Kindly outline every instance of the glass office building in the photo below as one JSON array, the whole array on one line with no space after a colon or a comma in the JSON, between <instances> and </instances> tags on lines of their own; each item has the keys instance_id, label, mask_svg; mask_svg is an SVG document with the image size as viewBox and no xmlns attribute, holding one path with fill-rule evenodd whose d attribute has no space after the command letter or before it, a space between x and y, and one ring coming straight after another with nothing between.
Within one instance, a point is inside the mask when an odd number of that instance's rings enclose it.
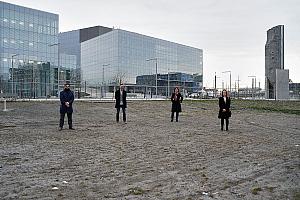
<instances>
[{"instance_id":1,"label":"glass office building","mask_svg":"<svg viewBox=\"0 0 300 200\"><path fill-rule=\"evenodd\" d=\"M60 53L65 54L72 55L76 56L76 63L79 65L75 67L79 67L80 65L80 53L81 55L80 48L80 31L78 30L74 30L67 32L59 33L58 38L58 40L60 44Z\"/></svg>"},{"instance_id":2,"label":"glass office building","mask_svg":"<svg viewBox=\"0 0 300 200\"><path fill-rule=\"evenodd\" d=\"M46 96L57 95L59 77L58 76L59 69L58 66L59 61L58 52L58 32L59 16L55 14L33 9L7 3L0 1L0 79L1 87L0 89L2 93L8 93L18 97L42 97Z\"/></svg>"},{"instance_id":3,"label":"glass office building","mask_svg":"<svg viewBox=\"0 0 300 200\"><path fill-rule=\"evenodd\" d=\"M81 89L81 47L80 43L82 42L98 36L112 30L111 28L100 26L93 26L95 27L91 27L75 30L59 33L58 37L59 45L59 50L60 54L67 55L68 55L70 59L71 57L76 60L76 64L73 60L62 58L60 58L64 61L69 61L69 63L62 63L63 66L67 66L71 67L75 70L75 73L72 73L73 76L68 79L70 81L71 85L73 85L77 95L78 93ZM70 66L70 62L73 62L74 66ZM69 78L70 77L63 77L65 78Z\"/></svg>"},{"instance_id":4,"label":"glass office building","mask_svg":"<svg viewBox=\"0 0 300 200\"><path fill-rule=\"evenodd\" d=\"M123 83L135 85L138 76L162 74L167 74L171 72L180 72L193 75L197 75L199 83L199 87L202 88L203 60L203 51L199 49L147 36L119 29L114 29L111 31L81 43L81 57L82 79L86 84L91 86L113 84L119 83L120 78Z\"/></svg>"}]
</instances>

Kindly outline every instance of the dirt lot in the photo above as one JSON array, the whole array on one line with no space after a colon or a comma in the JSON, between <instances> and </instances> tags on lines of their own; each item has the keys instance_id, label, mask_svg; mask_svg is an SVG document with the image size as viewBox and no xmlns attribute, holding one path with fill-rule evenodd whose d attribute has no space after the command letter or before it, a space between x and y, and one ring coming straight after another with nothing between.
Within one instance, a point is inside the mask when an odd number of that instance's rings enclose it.
<instances>
[{"instance_id":1,"label":"dirt lot","mask_svg":"<svg viewBox=\"0 0 300 200\"><path fill-rule=\"evenodd\" d=\"M8 108L15 110L7 112L0 111L0 199L173 199L279 199L300 199L300 114L292 114L288 110L300 110L300 102L290 102L283 105L274 104L278 109L266 109L244 102L236 102L232 100L232 117L230 121L230 130L221 132L217 115L217 101L184 101L179 122L170 123L170 101L135 101L129 103L127 124L115 123L115 111L113 103L75 102L74 124L75 130L71 131L67 129L58 132L58 102L20 102L8 103ZM273 103L268 103L271 108Z\"/></svg>"}]
</instances>

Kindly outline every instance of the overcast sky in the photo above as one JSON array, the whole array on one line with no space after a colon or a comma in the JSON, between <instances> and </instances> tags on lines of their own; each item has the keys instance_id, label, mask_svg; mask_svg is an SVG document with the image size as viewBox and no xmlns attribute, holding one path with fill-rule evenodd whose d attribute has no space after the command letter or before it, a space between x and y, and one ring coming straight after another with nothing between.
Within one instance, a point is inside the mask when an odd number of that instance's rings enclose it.
<instances>
[{"instance_id":1,"label":"overcast sky","mask_svg":"<svg viewBox=\"0 0 300 200\"><path fill-rule=\"evenodd\" d=\"M295 82L300 82L300 0L294 0L173 0L11 0L6 2L12 3L59 14L60 20L60 32L98 25L110 27L117 27L123 29L203 49L204 53L204 86L213 87L214 73L217 72L219 88L223 79L229 85L229 75L221 71L232 70L232 88L239 75L241 86L251 86L251 80L250 75L255 75L264 87L264 48L267 30L277 25L285 25L285 69L289 69L290 78Z\"/></svg>"}]
</instances>

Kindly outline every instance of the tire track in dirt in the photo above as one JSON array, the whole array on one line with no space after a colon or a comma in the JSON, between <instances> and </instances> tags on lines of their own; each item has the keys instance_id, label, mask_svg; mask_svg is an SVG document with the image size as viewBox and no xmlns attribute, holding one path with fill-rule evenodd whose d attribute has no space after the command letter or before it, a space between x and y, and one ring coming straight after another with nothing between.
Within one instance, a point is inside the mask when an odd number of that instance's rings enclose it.
<instances>
[{"instance_id":1,"label":"tire track in dirt","mask_svg":"<svg viewBox=\"0 0 300 200\"><path fill-rule=\"evenodd\" d=\"M246 125L249 126L249 125L252 126L261 128L266 130L282 132L282 133L293 134L297 135L300 134L300 130L296 129L297 128L292 128L286 127L285 129L270 127L266 124L262 124L257 122L253 122L253 119L252 121L251 116L246 116L242 118L244 119L243 120L239 120L235 119L235 121L237 121L242 122L240 123L246 122Z\"/></svg>"}]
</instances>

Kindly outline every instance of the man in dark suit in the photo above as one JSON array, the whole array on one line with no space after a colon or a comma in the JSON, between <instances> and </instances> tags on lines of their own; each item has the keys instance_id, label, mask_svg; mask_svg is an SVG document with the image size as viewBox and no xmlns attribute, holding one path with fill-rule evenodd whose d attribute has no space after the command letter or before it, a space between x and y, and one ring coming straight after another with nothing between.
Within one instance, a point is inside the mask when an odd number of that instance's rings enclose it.
<instances>
[{"instance_id":1,"label":"man in dark suit","mask_svg":"<svg viewBox=\"0 0 300 200\"><path fill-rule=\"evenodd\" d=\"M74 101L74 95L72 91L70 89L70 84L67 82L64 86L64 90L60 92L60 103L61 101L60 110L60 121L59 130L61 130L63 129L65 114L67 113L69 129L74 130L73 126L72 125L72 116L73 110L72 105Z\"/></svg>"},{"instance_id":2,"label":"man in dark suit","mask_svg":"<svg viewBox=\"0 0 300 200\"><path fill-rule=\"evenodd\" d=\"M115 107L117 110L116 117L116 121L119 122L119 118L120 108L122 108L123 116L123 122L126 123L126 114L127 102L126 98L127 96L127 92L125 90L125 86L122 84L121 84L119 89L115 92L115 96L116 102Z\"/></svg>"}]
</instances>

